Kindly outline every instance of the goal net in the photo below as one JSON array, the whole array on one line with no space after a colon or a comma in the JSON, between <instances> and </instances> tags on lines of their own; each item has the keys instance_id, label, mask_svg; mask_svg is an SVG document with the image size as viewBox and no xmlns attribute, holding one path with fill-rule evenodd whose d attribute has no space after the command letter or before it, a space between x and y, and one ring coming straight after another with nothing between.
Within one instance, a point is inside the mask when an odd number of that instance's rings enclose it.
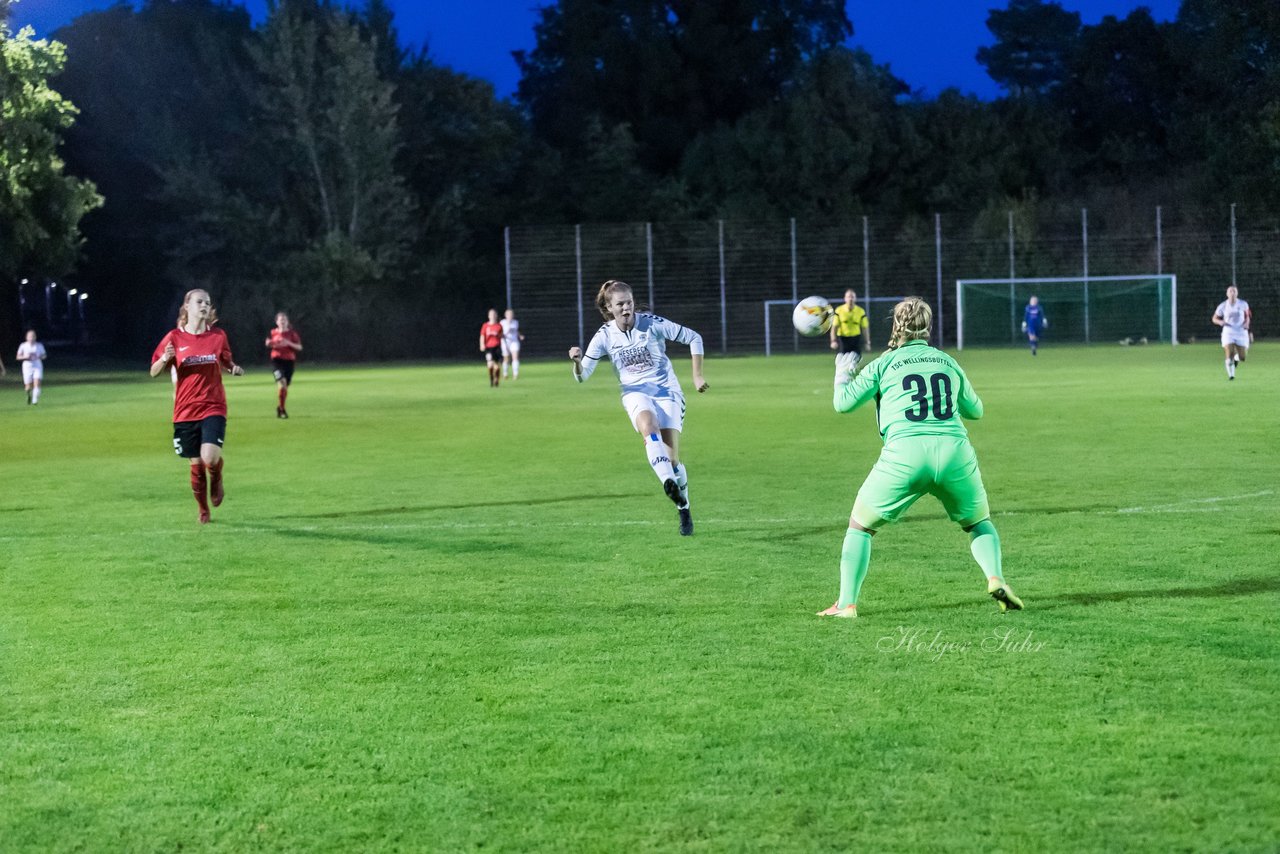
<instances>
[{"instance_id":1,"label":"goal net","mask_svg":"<svg viewBox=\"0 0 1280 854\"><path fill-rule=\"evenodd\" d=\"M1177 343L1177 276L1158 273L1154 275L1047 278L962 279L956 281L956 347L1008 345L1025 341L1021 328L1029 298L1036 295L1047 323L1042 336L1048 342L1077 343L1125 343L1162 342Z\"/></svg>"}]
</instances>

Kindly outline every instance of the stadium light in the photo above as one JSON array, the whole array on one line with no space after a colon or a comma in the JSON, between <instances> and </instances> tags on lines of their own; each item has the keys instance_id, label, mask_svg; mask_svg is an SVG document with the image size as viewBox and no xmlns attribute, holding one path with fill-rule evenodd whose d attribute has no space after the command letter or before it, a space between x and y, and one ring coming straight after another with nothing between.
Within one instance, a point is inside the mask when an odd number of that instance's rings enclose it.
<instances>
[{"instance_id":1,"label":"stadium light","mask_svg":"<svg viewBox=\"0 0 1280 854\"><path fill-rule=\"evenodd\" d=\"M86 293L81 293L79 297L80 300L82 301L87 299L89 295Z\"/></svg>"},{"instance_id":2,"label":"stadium light","mask_svg":"<svg viewBox=\"0 0 1280 854\"><path fill-rule=\"evenodd\" d=\"M79 290L74 288L69 291L69 296L73 296L77 294Z\"/></svg>"},{"instance_id":3,"label":"stadium light","mask_svg":"<svg viewBox=\"0 0 1280 854\"><path fill-rule=\"evenodd\" d=\"M25 285L30 281L26 278L22 278L24 279L21 279L21 284Z\"/></svg>"},{"instance_id":4,"label":"stadium light","mask_svg":"<svg viewBox=\"0 0 1280 854\"><path fill-rule=\"evenodd\" d=\"M57 287L57 283L55 282L50 282L50 286L51 288L55 288Z\"/></svg>"}]
</instances>

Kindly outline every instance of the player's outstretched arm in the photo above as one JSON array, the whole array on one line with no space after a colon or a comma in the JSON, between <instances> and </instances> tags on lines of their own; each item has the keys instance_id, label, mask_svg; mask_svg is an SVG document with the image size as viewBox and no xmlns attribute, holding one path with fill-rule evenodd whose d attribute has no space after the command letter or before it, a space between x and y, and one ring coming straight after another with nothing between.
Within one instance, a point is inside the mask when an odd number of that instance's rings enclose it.
<instances>
[{"instance_id":1,"label":"player's outstretched arm","mask_svg":"<svg viewBox=\"0 0 1280 854\"><path fill-rule=\"evenodd\" d=\"M704 380L702 371L703 361L704 358L702 353L691 353L692 373L694 386L699 393L703 393L708 390L709 386Z\"/></svg>"},{"instance_id":2,"label":"player's outstretched arm","mask_svg":"<svg viewBox=\"0 0 1280 854\"><path fill-rule=\"evenodd\" d=\"M851 412L874 397L879 385L880 370L874 370L874 362L856 376L853 375L856 353L847 353L837 356L833 403L835 410L842 413Z\"/></svg>"}]
</instances>

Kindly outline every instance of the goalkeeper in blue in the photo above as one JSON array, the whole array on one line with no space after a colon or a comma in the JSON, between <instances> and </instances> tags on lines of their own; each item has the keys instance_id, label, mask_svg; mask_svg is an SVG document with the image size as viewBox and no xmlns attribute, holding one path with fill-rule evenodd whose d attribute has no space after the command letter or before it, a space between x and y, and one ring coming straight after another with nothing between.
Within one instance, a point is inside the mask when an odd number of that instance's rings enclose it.
<instances>
[{"instance_id":1,"label":"goalkeeper in blue","mask_svg":"<svg viewBox=\"0 0 1280 854\"><path fill-rule=\"evenodd\" d=\"M1048 321L1044 314L1043 309L1039 304L1038 297L1033 295L1024 310L1024 319L1021 326L1022 330L1027 336L1029 345L1033 356L1037 354L1038 346L1042 331L1048 327Z\"/></svg>"},{"instance_id":2,"label":"goalkeeper in blue","mask_svg":"<svg viewBox=\"0 0 1280 854\"><path fill-rule=\"evenodd\" d=\"M1002 576L1000 539L991 521L987 497L973 448L961 419L981 419L984 406L955 359L929 345L933 312L924 300L910 296L895 306L889 350L853 377L853 360L847 353L837 357L833 404L838 413L851 412L869 401L876 401L878 426L884 445L879 458L857 494L841 553L839 594L835 603L818 616L857 618L857 600L870 563L872 538L879 529L901 517L924 494L938 497L949 517L970 536L970 549L987 580L987 590L1002 611L1022 609L1023 604Z\"/></svg>"}]
</instances>

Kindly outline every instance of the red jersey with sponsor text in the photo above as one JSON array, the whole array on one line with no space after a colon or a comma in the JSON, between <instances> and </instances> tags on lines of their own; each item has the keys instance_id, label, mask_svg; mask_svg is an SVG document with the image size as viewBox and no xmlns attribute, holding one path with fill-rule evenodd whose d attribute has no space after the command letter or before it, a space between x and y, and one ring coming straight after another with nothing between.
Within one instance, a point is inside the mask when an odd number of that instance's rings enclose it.
<instances>
[{"instance_id":1,"label":"red jersey with sponsor text","mask_svg":"<svg viewBox=\"0 0 1280 854\"><path fill-rule=\"evenodd\" d=\"M301 345L300 334L293 327L284 332L277 327L272 329L269 336L271 344L270 358L297 361L297 351L290 347L279 344L283 339Z\"/></svg>"},{"instance_id":2,"label":"red jersey with sponsor text","mask_svg":"<svg viewBox=\"0 0 1280 854\"><path fill-rule=\"evenodd\" d=\"M194 421L217 415L227 416L226 399L222 381L222 370L230 368L233 362L226 334L220 329L214 328L197 335L179 328L171 331L161 340L152 357L152 363L159 360L168 344L172 343L176 351L173 365L177 366L177 384L175 393L174 422Z\"/></svg>"},{"instance_id":3,"label":"red jersey with sponsor text","mask_svg":"<svg viewBox=\"0 0 1280 854\"><path fill-rule=\"evenodd\" d=\"M481 328L481 335L484 341L485 348L495 348L500 347L503 331L500 323L491 323L485 322Z\"/></svg>"}]
</instances>

